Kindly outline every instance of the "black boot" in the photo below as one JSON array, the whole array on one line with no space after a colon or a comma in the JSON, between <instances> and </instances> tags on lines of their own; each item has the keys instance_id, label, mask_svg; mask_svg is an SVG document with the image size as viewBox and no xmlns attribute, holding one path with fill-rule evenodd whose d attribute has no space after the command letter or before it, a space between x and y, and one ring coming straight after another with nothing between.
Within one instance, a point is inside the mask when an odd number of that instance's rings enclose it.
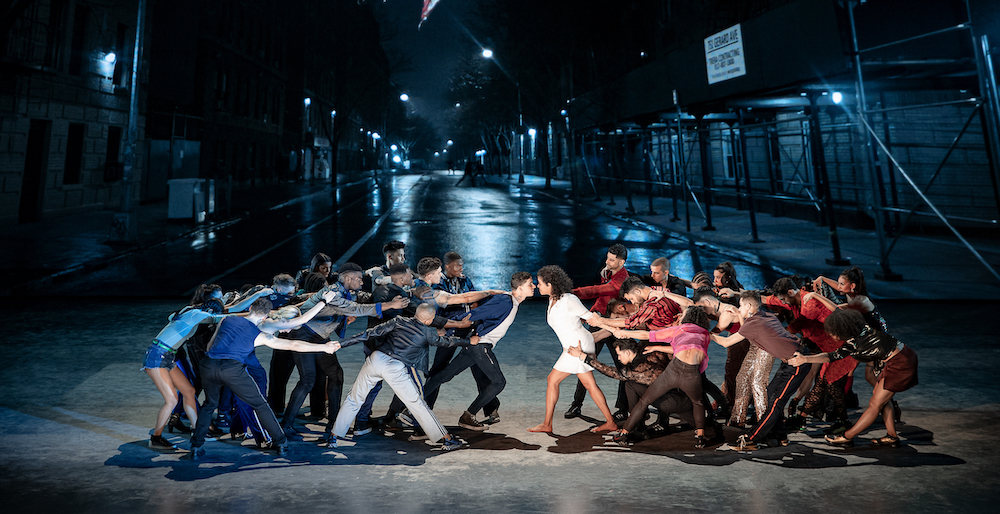
<instances>
[{"instance_id":1,"label":"black boot","mask_svg":"<svg viewBox=\"0 0 1000 514\"><path fill-rule=\"evenodd\" d=\"M190 428L183 424L178 413L172 413L170 417L166 426L169 433L174 433L175 429L181 434L189 434L193 431Z\"/></svg>"}]
</instances>

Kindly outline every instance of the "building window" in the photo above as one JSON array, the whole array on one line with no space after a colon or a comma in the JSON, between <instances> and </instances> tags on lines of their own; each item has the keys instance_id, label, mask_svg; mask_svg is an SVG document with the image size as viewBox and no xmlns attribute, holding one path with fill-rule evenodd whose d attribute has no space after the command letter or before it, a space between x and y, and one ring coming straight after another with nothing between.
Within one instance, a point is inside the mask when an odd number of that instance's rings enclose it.
<instances>
[{"instance_id":1,"label":"building window","mask_svg":"<svg viewBox=\"0 0 1000 514\"><path fill-rule=\"evenodd\" d=\"M72 37L72 44L71 53L69 61L69 73L73 75L80 75L83 73L84 65L87 55L86 49L87 35L87 23L90 13L90 9L81 5L77 4L75 8Z\"/></svg>"},{"instance_id":2,"label":"building window","mask_svg":"<svg viewBox=\"0 0 1000 514\"><path fill-rule=\"evenodd\" d=\"M53 0L50 8L48 29L47 48L45 58L45 66L54 69L58 69L60 65L60 60L63 50L63 41L64 23L67 0Z\"/></svg>"},{"instance_id":3,"label":"building window","mask_svg":"<svg viewBox=\"0 0 1000 514\"><path fill-rule=\"evenodd\" d=\"M123 171L123 166L119 158L121 149L122 133L122 128L115 126L108 126L107 148L104 179L105 182L114 182L122 179Z\"/></svg>"},{"instance_id":4,"label":"building window","mask_svg":"<svg viewBox=\"0 0 1000 514\"><path fill-rule=\"evenodd\" d=\"M128 46L127 42L127 38L129 30L129 26L123 23L117 23L117 29L115 50L117 53L117 58L115 62L113 74L113 81L114 85L124 87L128 86L128 74L125 73L126 67L130 60L126 58Z\"/></svg>"},{"instance_id":5,"label":"building window","mask_svg":"<svg viewBox=\"0 0 1000 514\"><path fill-rule=\"evenodd\" d=\"M735 179L737 166L738 164L736 155L734 155L734 138L738 139L740 131L735 129L730 131L724 129L721 131L723 166L723 177L726 179Z\"/></svg>"},{"instance_id":6,"label":"building window","mask_svg":"<svg viewBox=\"0 0 1000 514\"><path fill-rule=\"evenodd\" d=\"M84 124L71 123L69 126L64 167L63 185L79 184L81 181L83 157L85 126Z\"/></svg>"}]
</instances>

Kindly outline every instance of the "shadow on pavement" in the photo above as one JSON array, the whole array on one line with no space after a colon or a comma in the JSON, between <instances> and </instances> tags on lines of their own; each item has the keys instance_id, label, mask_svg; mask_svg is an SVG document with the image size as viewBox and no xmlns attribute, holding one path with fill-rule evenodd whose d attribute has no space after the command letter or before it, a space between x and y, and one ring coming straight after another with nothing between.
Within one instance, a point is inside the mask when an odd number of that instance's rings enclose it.
<instances>
[{"instance_id":1,"label":"shadow on pavement","mask_svg":"<svg viewBox=\"0 0 1000 514\"><path fill-rule=\"evenodd\" d=\"M193 481L206 479L225 474L312 465L385 465L418 466L435 456L443 454L438 445L430 445L423 441L408 441L409 432L397 431L386 435L370 434L351 441L341 441L339 448L331 449L318 446L315 441L290 441L291 454L287 457L277 457L274 452L262 451L251 445L243 445L229 438L205 444L206 455L197 461L187 460L188 450L157 450L149 448L147 440L139 440L119 445L118 454L104 461L106 466L137 469L168 468L165 478L177 481ZM485 450L537 450L541 448L498 433L477 432L449 427L450 431L468 442L470 448Z\"/></svg>"},{"instance_id":2,"label":"shadow on pavement","mask_svg":"<svg viewBox=\"0 0 1000 514\"><path fill-rule=\"evenodd\" d=\"M793 440L787 447L765 447L751 452L719 449L722 445L717 443L703 449L694 449L693 430L672 433L665 436L638 442L628 447L622 447L613 443L607 434L594 434L588 430L565 436L550 434L555 439L555 446L549 447L548 452L563 454L603 451L630 452L664 456L689 464L713 466L727 466L743 460L747 460L789 468L824 468L869 465L878 465L894 467L949 466L965 464L966 460L943 454L918 451L918 447L937 446L933 441L933 433L913 425L901 425L898 432L905 444L900 448L883 448L871 445L868 440L876 435L856 437L856 447L843 449L829 445L823 439L823 431L807 435L809 440ZM727 444L735 443L739 430L726 427L724 434Z\"/></svg>"}]
</instances>

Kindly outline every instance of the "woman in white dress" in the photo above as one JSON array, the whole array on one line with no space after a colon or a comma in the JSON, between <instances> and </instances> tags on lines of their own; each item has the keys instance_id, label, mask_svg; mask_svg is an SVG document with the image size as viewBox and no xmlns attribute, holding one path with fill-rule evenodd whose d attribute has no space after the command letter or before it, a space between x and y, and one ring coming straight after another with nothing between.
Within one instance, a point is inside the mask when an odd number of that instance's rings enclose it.
<instances>
[{"instance_id":1,"label":"woman in white dress","mask_svg":"<svg viewBox=\"0 0 1000 514\"><path fill-rule=\"evenodd\" d=\"M559 395L559 388L562 381L570 375L576 375L587 390L605 417L606 423L591 429L592 432L617 430L617 426L608 407L605 396L598 386L593 375L593 368L566 352L568 348L579 345L584 353L592 353L596 350L592 334L582 325L582 320L590 319L595 314L586 309L577 297L569 292L572 288L572 282L565 272L558 266L550 265L542 268L537 273L539 293L550 297L547 315L547 322L559 338L563 351L547 378L546 403L544 423L528 429L529 432L552 432L553 415Z\"/></svg>"}]
</instances>

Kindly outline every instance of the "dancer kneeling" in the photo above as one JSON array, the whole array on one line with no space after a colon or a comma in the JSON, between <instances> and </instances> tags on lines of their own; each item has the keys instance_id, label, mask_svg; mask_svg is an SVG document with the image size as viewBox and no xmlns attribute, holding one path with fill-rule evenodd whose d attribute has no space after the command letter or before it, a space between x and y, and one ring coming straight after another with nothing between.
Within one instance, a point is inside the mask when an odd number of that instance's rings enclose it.
<instances>
[{"instance_id":1,"label":"dancer kneeling","mask_svg":"<svg viewBox=\"0 0 1000 514\"><path fill-rule=\"evenodd\" d=\"M577 346L568 349L568 353L582 360L599 372L607 376L624 382L629 409L634 408L647 389L663 372L670 360L667 354L662 352L642 353L643 345L634 339L615 339L612 346L622 366L616 367L601 363L594 354L586 354ZM664 435L668 432L670 414L676 414L680 421L694 427L695 423L692 404L687 395L676 388L653 401L652 405L658 409L658 420L644 429L641 438L648 439ZM633 431L630 435L637 435L637 431Z\"/></svg>"},{"instance_id":2,"label":"dancer kneeling","mask_svg":"<svg viewBox=\"0 0 1000 514\"><path fill-rule=\"evenodd\" d=\"M680 325L651 332L618 330L614 332L617 338L633 337L639 339L648 339L652 342L669 342L670 346L647 346L643 353L659 352L670 353L674 356L663 372L648 388L631 411L629 416L615 440L620 444L627 444L628 433L644 420L647 408L654 401L674 388L680 388L691 400L696 431L695 448L703 448L709 443L705 436L705 424L706 420L701 375L707 367L708 361L707 348L710 342L708 314L701 306L690 306L686 311Z\"/></svg>"},{"instance_id":3,"label":"dancer kneeling","mask_svg":"<svg viewBox=\"0 0 1000 514\"><path fill-rule=\"evenodd\" d=\"M804 364L833 362L846 357L852 357L861 362L874 362L873 370L877 381L867 408L855 424L841 436L826 436L826 441L839 446L853 446L853 438L868 428L881 412L887 432L885 437L871 440L874 445L897 447L901 444L895 429L895 422L891 401L895 393L904 391L918 384L917 365L917 355L913 350L879 328L867 324L862 314L855 310L839 309L829 315L824 322L824 328L832 337L844 343L837 351L809 356L804 356L798 353L788 361L790 365L797 366Z\"/></svg>"}]
</instances>

